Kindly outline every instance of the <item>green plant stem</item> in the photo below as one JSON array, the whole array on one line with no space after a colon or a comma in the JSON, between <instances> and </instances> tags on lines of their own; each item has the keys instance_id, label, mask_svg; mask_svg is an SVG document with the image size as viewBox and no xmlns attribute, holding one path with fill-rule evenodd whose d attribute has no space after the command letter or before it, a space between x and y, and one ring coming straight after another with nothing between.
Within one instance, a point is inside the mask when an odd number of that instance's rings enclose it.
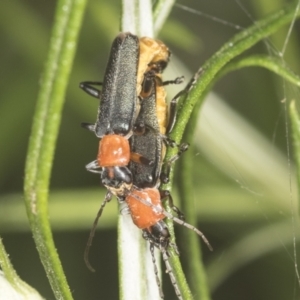
<instances>
[{"instance_id":1,"label":"green plant stem","mask_svg":"<svg viewBox=\"0 0 300 300\"><path fill-rule=\"evenodd\" d=\"M245 67L262 67L267 69L280 76L284 79L297 86L300 86L300 77L294 73L285 65L283 60L278 58L272 57L265 55L253 55L248 57L240 59L240 60L232 62L225 66L222 70L218 75L218 79L223 76L229 72L238 70Z\"/></svg>"},{"instance_id":2,"label":"green plant stem","mask_svg":"<svg viewBox=\"0 0 300 300\"><path fill-rule=\"evenodd\" d=\"M299 70L300 66L299 61L299 54L297 49L299 49L299 41L298 37L297 30L293 30L289 35L286 31L279 31L270 37L271 42L280 52L281 57L286 59L291 67L292 66L293 70ZM273 11L278 11L282 7L286 6L286 2L283 0L264 1L258 0L252 0L252 6L254 10L256 19L259 19L265 15L266 15ZM288 44L286 43L288 40Z\"/></svg>"},{"instance_id":3,"label":"green plant stem","mask_svg":"<svg viewBox=\"0 0 300 300\"><path fill-rule=\"evenodd\" d=\"M180 291L182 295L183 299L193 299L193 297L183 271L180 260L178 256L175 252L171 250L170 262L175 277ZM156 35L162 27L163 24L166 20L170 12L176 1L174 0L158 0L155 5L153 14L154 20L154 31ZM171 236L172 242L176 244L174 229L172 220L166 220ZM198 285L196 290L198 291L204 289L200 293L206 294L208 290L208 286L206 282L202 281L203 285L200 286ZM171 209L166 205L165 209L170 213L172 213ZM206 284L206 288L202 286ZM170 185L171 185L172 180L171 178ZM189 247L186 248L190 249ZM194 257L194 255L191 256Z\"/></svg>"},{"instance_id":4,"label":"green plant stem","mask_svg":"<svg viewBox=\"0 0 300 300\"><path fill-rule=\"evenodd\" d=\"M179 142L181 139L187 123L190 118L193 109L202 94L219 71L232 59L248 49L264 38L270 35L283 26L292 21L295 16L295 11L297 4L293 4L287 6L283 9L258 22L254 25L236 35L228 42L203 65L202 69L203 71L201 77L191 90L187 97L181 100L181 105L178 111L178 118L171 136L175 141ZM170 148L167 154L167 158L171 157L176 151ZM299 13L296 17L299 17Z\"/></svg>"},{"instance_id":5,"label":"green plant stem","mask_svg":"<svg viewBox=\"0 0 300 300\"><path fill-rule=\"evenodd\" d=\"M183 255L183 260L185 263L187 277L192 286L193 294L197 299L206 300L210 299L210 293L205 270L202 258L202 253L199 242L199 237L193 232L182 227L179 232ZM178 165L178 176L177 180L178 184L178 190L180 202L180 206L185 215L187 222L195 226L197 223L197 215L194 203L193 171L193 159L194 153L192 145L189 150L180 159ZM185 142L192 142L194 136L194 132L196 128L196 124L201 101L198 101L193 112L190 120L185 131L184 138ZM208 89L201 95L201 99L205 97L208 91ZM173 223L169 225L173 229ZM191 299L194 298L190 295Z\"/></svg>"},{"instance_id":6,"label":"green plant stem","mask_svg":"<svg viewBox=\"0 0 300 300\"><path fill-rule=\"evenodd\" d=\"M228 42L214 55L207 61L201 69L201 75L200 77L190 91L187 96L183 96L180 100L181 105L178 110L177 120L170 138L174 139L178 143L180 142L188 121L189 121L195 105L197 102L197 107L200 107L204 99L203 94L208 91L208 88L219 71L232 59L248 49L262 39L271 34L289 22L295 17L294 13L296 5L293 4L270 16L263 20L258 22L253 26L243 31L235 36ZM169 260L176 265L173 266L175 275L176 277L178 273L177 270L178 263L173 261L176 260L176 256L172 256ZM200 255L200 249L195 246L195 242L189 239L191 249L195 249L195 253L199 253L194 255ZM166 157L166 161L175 154L176 149L169 148ZM175 232L170 221L166 221L171 232ZM181 192L185 191L190 188L187 183L181 183L187 186L184 186ZM195 215L193 212L189 217L190 221L194 222ZM170 190L171 186L171 183L166 184L163 189ZM206 287L204 271L201 280ZM204 289L205 297L209 297L208 291ZM170 176L170 182L172 182L173 172ZM199 272L191 269L191 273ZM186 177L182 180L189 181ZM185 210L190 210L186 206Z\"/></svg>"},{"instance_id":7,"label":"green plant stem","mask_svg":"<svg viewBox=\"0 0 300 300\"><path fill-rule=\"evenodd\" d=\"M189 283L191 283L193 295L189 287L178 256L175 252L171 252L170 262L180 290L184 299L194 299L194 295L198 299L206 300L210 299L209 289L206 277L205 270L202 259L201 248L199 247L198 236L193 232L184 228L181 229L185 232L179 231L181 242L182 240L180 251L184 253L182 257L186 264L187 268L187 275ZM197 222L197 213L194 207L192 191L193 191L192 178L192 160L193 152L190 148L179 161L178 168L180 171L178 175L178 190L182 211L184 212L187 222L195 226ZM198 110L194 110L194 115L191 120L186 131L185 141L191 141L193 136ZM165 222L167 223L171 236L172 243L176 243L175 239L174 226L173 221L168 219ZM172 211L166 202L166 209L170 214ZM183 256L189 257L186 260Z\"/></svg>"},{"instance_id":8,"label":"green plant stem","mask_svg":"<svg viewBox=\"0 0 300 300\"><path fill-rule=\"evenodd\" d=\"M186 267L186 273L189 284L190 283L195 299L207 300L211 299L205 269L202 258L202 253L198 236L192 231L181 227L179 232L181 244L182 258ZM193 171L194 147L191 145L189 149L179 161L177 170L181 170L177 173L178 177L177 179L180 202L180 206L185 215L187 222L195 226L197 225L197 211L195 207L195 202L193 182ZM198 110L194 110L191 120L188 124L184 136L184 140L187 142L192 142L198 114ZM200 195L197 196L197 201L199 201Z\"/></svg>"},{"instance_id":9,"label":"green plant stem","mask_svg":"<svg viewBox=\"0 0 300 300\"><path fill-rule=\"evenodd\" d=\"M6 252L1 238L0 239L0 264L1 268L3 271L7 280L12 284L14 288L20 291L22 290L17 286L19 286L19 282L20 280L13 267Z\"/></svg>"},{"instance_id":10,"label":"green plant stem","mask_svg":"<svg viewBox=\"0 0 300 300\"><path fill-rule=\"evenodd\" d=\"M290 102L289 112L291 121L292 137L293 141L294 157L297 168L297 173L298 193L298 213L299 215L299 211L300 203L299 205L300 197L300 147L300 122L299 113L296 107L296 105L295 101Z\"/></svg>"},{"instance_id":11,"label":"green plant stem","mask_svg":"<svg viewBox=\"0 0 300 300\"><path fill-rule=\"evenodd\" d=\"M42 262L49 280L56 299L73 299L65 277L54 243L51 231L48 214L48 191L54 153L58 132L67 84L75 52L77 39L86 2L86 0L60 0L57 6L54 26L50 43L49 55L47 60L35 111L33 122L32 132L30 138L25 171L25 182L24 186L26 207L34 239Z\"/></svg>"}]
</instances>

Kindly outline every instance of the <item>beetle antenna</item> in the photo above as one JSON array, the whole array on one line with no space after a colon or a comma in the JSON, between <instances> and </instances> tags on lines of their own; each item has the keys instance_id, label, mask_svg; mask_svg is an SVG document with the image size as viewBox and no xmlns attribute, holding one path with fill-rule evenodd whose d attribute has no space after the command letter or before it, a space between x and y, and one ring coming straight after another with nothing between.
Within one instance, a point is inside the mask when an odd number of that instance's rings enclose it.
<instances>
[{"instance_id":1,"label":"beetle antenna","mask_svg":"<svg viewBox=\"0 0 300 300\"><path fill-rule=\"evenodd\" d=\"M202 239L205 243L211 252L212 250L213 252L213 248L210 244L208 240L202 232L194 226L176 217L164 210L161 212L167 217L177 223L191 230L192 230L198 234Z\"/></svg>"},{"instance_id":2,"label":"beetle antenna","mask_svg":"<svg viewBox=\"0 0 300 300\"><path fill-rule=\"evenodd\" d=\"M179 300L183 300L181 293L178 287L177 281L174 274L173 270L169 261L169 256L167 250L164 248L159 249L161 250L164 262L165 262L166 267L166 271L169 275L176 294Z\"/></svg>"},{"instance_id":3,"label":"beetle antenna","mask_svg":"<svg viewBox=\"0 0 300 300\"><path fill-rule=\"evenodd\" d=\"M93 223L85 249L84 254L84 260L87 267L91 272L95 272L95 270L91 265L89 261L89 251L91 247L93 239L99 219L101 216L106 204L112 199L112 194L108 191L102 204L101 205L99 210Z\"/></svg>"},{"instance_id":4,"label":"beetle antenna","mask_svg":"<svg viewBox=\"0 0 300 300\"><path fill-rule=\"evenodd\" d=\"M157 267L156 262L154 251L154 244L150 242L150 251L151 255L154 268L155 277L156 279L157 285L159 289L160 298L163 299L164 299L164 295L162 289L161 283L159 278L158 271Z\"/></svg>"}]
</instances>

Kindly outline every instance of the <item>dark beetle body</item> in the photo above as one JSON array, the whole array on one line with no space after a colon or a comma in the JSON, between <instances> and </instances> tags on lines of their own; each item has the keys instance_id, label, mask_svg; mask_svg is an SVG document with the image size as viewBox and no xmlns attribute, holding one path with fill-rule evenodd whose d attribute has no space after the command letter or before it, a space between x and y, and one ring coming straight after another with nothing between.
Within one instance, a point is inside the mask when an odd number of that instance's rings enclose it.
<instances>
[{"instance_id":1,"label":"dark beetle body","mask_svg":"<svg viewBox=\"0 0 300 300\"><path fill-rule=\"evenodd\" d=\"M170 54L167 47L161 42L148 38L140 38L129 33L120 33L113 42L103 84L96 82L84 82L79 86L89 94L100 100L96 124L83 123L84 127L92 131L100 138L97 159L86 166L87 170L93 172L101 174L101 180L111 193L119 197L126 194L130 189L133 183L131 173L127 167L131 160L136 161L135 168L142 169L151 166L152 175L142 178L141 181L149 181L150 185L157 180L160 171L162 154L162 140L158 139L160 127L157 123L156 90L154 83L166 66L168 62ZM140 123L151 129L141 139L147 139L151 134L156 140L153 145L148 145L148 149L137 150L129 148L129 138L140 134ZM164 107L160 104L160 119L165 118ZM95 89L92 85L102 85L102 91ZM143 113L139 115L141 102L143 104ZM145 174L150 174L149 168ZM147 99L150 93L152 98ZM143 146L143 141L138 143Z\"/></svg>"},{"instance_id":2,"label":"dark beetle body","mask_svg":"<svg viewBox=\"0 0 300 300\"><path fill-rule=\"evenodd\" d=\"M179 210L173 205L171 195L166 191L159 191L160 178L164 181L161 171L165 154L165 142L169 145L177 145L165 135L170 132L174 123L176 110L176 97L171 101L170 110L170 121L167 120L167 114L166 94L163 86L172 83L176 84L182 82L182 78L178 78L172 81L162 81L161 74L169 61L170 53L168 49L162 42L147 38L140 38L129 33L120 33L113 42L103 82L83 82L79 85L84 91L100 100L96 124L82 123L83 127L92 131L100 138L97 159L86 166L88 171L100 174L102 183L107 187L108 191L95 220L88 242L84 257L87 266L93 270L88 260L88 253L98 220L102 213L105 206L111 199L112 195L116 195L120 202L125 201L134 223L137 227L143 230L143 237L150 242L150 250L155 268L155 273L160 292L160 296L163 297L154 256L154 247L160 249L178 299L183 299L180 292L174 275L168 260L170 247L177 251L176 245L171 242L169 230L163 219L167 216L178 223L195 231L209 244L201 232L191 225L185 223ZM179 219L164 210L162 204L161 198L168 198L172 208L178 214ZM185 143L184 147L180 147L178 154L164 165L169 165L177 159L187 148ZM92 85L102 85L102 91L98 90Z\"/></svg>"},{"instance_id":3,"label":"dark beetle body","mask_svg":"<svg viewBox=\"0 0 300 300\"><path fill-rule=\"evenodd\" d=\"M130 139L130 143L131 151L138 153L152 162L150 165L147 165L133 161L130 161L129 168L132 174L133 182L133 187L132 194L135 195L135 189L149 191L149 196L152 189L157 190L160 183L160 177L162 165L165 153L165 146L161 136L159 122L157 116L157 102L165 101L167 99L157 99L157 92L158 88L161 88L155 77L152 77L152 89L147 98L143 99L139 115L136 121L136 124L142 124L146 131L141 135L133 135ZM168 242L170 237L169 232L165 224L162 220L165 216L164 215L154 214L152 223L150 219L151 225L146 228L142 228L144 230L143 237L153 242L156 246L164 244L164 248L168 246ZM139 225L139 221L147 217L141 214L152 214L153 207L149 207L143 208L143 203L138 205L140 206L141 216L135 219L137 220L136 225L141 228ZM153 200L150 195L149 197L153 205L160 205L161 201L158 193ZM134 195L133 197L126 197L125 200L129 205L129 211L131 208L130 202L135 205ZM147 73L144 78L147 79ZM168 118L166 114L164 118ZM132 215L133 219L136 217ZM137 197L142 197L141 195Z\"/></svg>"},{"instance_id":4,"label":"dark beetle body","mask_svg":"<svg viewBox=\"0 0 300 300\"><path fill-rule=\"evenodd\" d=\"M124 200L128 206L128 210L135 225L142 230L142 235L145 240L149 241L156 280L159 289L160 297L164 298L156 266L154 252L154 246L160 250L166 266L166 271L169 275L178 299L183 300L177 281L169 262L170 252L170 248L179 254L176 244L171 241L171 236L167 225L163 219L167 217L188 228L193 230L202 237L208 246L211 247L203 234L194 227L184 221L184 216L174 204L171 196L168 191L159 191L161 173L165 151L164 139L163 134L170 127L167 121L167 113L159 114L157 107L164 106L165 100L165 93L162 93L164 83L161 79L159 74L152 76L146 73L144 81L148 81L152 79L152 90L150 85L148 96L141 101L141 107L139 115L136 121L136 126L146 129L142 135L133 135L130 139L130 146L131 150L150 160L153 164L147 165L130 160L129 169L132 175L133 184L132 188L128 194L124 196ZM162 205L162 199L168 199L170 206L178 214L178 219L165 211ZM181 144L176 160L181 153L187 149L187 144ZM176 80L171 83L179 82ZM169 122L173 122L172 118Z\"/></svg>"},{"instance_id":5,"label":"dark beetle body","mask_svg":"<svg viewBox=\"0 0 300 300\"><path fill-rule=\"evenodd\" d=\"M132 184L140 188L152 187L156 186L159 178L162 164L164 148L165 148L163 141L160 135L160 130L156 113L156 91L155 84L149 97L144 99L141 103L141 107L139 115L136 121L136 124L143 124L145 128L145 133L141 135L133 135L130 139L130 145L131 151L137 153L151 161L151 165L130 161L129 168L134 175Z\"/></svg>"},{"instance_id":6,"label":"dark beetle body","mask_svg":"<svg viewBox=\"0 0 300 300\"><path fill-rule=\"evenodd\" d=\"M123 195L125 191L130 189L132 185L132 176L127 166L130 159L130 151L128 138L132 135L135 121L139 111L139 98L137 94L137 75L138 71L140 47L138 37L129 33L120 33L113 42L111 49L109 58L106 69L103 83L95 82L84 82L79 85L89 94L101 100L100 101L96 123L92 124L83 123L84 127L92 131L100 138L97 159L86 166L89 171L101 174L101 181L109 190L113 194L117 196ZM102 85L102 90L100 91L93 87L93 85Z\"/></svg>"},{"instance_id":7,"label":"dark beetle body","mask_svg":"<svg viewBox=\"0 0 300 300\"><path fill-rule=\"evenodd\" d=\"M127 203L133 220L136 225L143 230L143 237L158 248L163 248L167 251L170 241L170 235L167 227L163 220L165 216L161 211L157 213L156 209L163 210L161 202L161 198L168 198L170 204L172 208L182 219L183 215L173 203L171 195L166 191L159 192L160 180L163 162L165 156L166 148L165 141L169 138L164 135L168 126L168 122L173 122L173 120L168 120L166 97L164 86L165 82L162 81L161 74L150 69L145 75L143 86L147 86L147 96L142 100L139 115L136 121L136 127L144 128L144 133L139 135L134 135L129 139L131 152L138 153L141 157L145 157L152 164L144 164L135 160L131 160L129 164L129 169L132 175L132 180L133 186L130 193L123 198ZM181 81L176 79L166 83L177 83ZM149 202L151 204L146 206L145 202ZM158 70L163 70L158 65Z\"/></svg>"},{"instance_id":8,"label":"dark beetle body","mask_svg":"<svg viewBox=\"0 0 300 300\"><path fill-rule=\"evenodd\" d=\"M146 240L150 242L150 250L154 264L154 270L159 289L160 297L164 298L159 279L155 262L155 258L153 254L154 246L161 250L163 254L168 252L171 237L167 226L163 220L165 218L161 201L161 196L158 187L160 183L160 175L165 149L164 143L160 133L160 128L157 113L157 85L156 78L152 78L153 82L152 89L148 97L144 98L141 103L141 108L136 123L138 127L140 123L145 128L145 132L141 135L133 135L130 139L130 143L131 151L138 153L151 161L152 165L147 165L133 161L129 162L129 168L132 174L133 182L133 186L129 194L124 197L126 203L132 219L135 225L143 231L142 237ZM172 280L173 276L172 270L168 266L168 262L164 259L166 263L167 269L179 299L182 299L177 287L176 281ZM166 99L160 99L161 102Z\"/></svg>"},{"instance_id":9,"label":"dark beetle body","mask_svg":"<svg viewBox=\"0 0 300 300\"><path fill-rule=\"evenodd\" d=\"M100 138L107 134L115 133L121 135L126 136L132 132L132 128L137 114L138 100L138 96L136 90L137 72L139 57L139 41L138 37L129 33L120 33L113 42L108 63L106 69L101 95L100 107L99 108L97 120L95 126L95 134Z\"/></svg>"}]
</instances>

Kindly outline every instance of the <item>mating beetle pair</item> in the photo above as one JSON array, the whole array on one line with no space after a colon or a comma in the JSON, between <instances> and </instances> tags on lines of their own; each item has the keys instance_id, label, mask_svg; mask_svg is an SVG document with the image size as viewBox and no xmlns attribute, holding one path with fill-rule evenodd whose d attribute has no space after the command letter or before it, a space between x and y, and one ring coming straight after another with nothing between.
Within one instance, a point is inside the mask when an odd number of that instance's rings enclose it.
<instances>
[{"instance_id":1,"label":"mating beetle pair","mask_svg":"<svg viewBox=\"0 0 300 300\"><path fill-rule=\"evenodd\" d=\"M172 101L169 122L167 118L167 105L165 101L165 92L163 86L170 83L181 83L183 78L178 78L173 81L162 82L161 75L169 60L170 53L167 47L162 43L149 38L139 38L129 33L120 33L113 43L103 83L95 82L84 82L79 86L89 94L99 99L100 103L97 120L95 124L82 123L84 127L94 132L100 139L97 159L86 166L89 171L100 174L102 183L107 187L108 191L97 216L99 218L107 202L111 200L112 195L116 195L119 201L127 203L129 212L136 226L143 230L143 237L149 241L152 255L156 245L161 251L178 298L182 299L168 260L168 249L170 245L176 248L170 241L170 235L166 224L162 221L166 216L181 224L195 231L209 244L201 232L183 221L183 216L173 204L171 196L167 193L159 191L161 172L165 150L165 144L175 145L166 135L170 132L174 123L176 107L176 101ZM170 215L161 206L161 197L168 198L174 211L178 214L179 218ZM187 149L187 145L183 144L179 149L179 155ZM102 91L95 89L92 85L102 85ZM89 248L95 228L93 228L88 244ZM88 247L85 256L86 263L90 267L87 257ZM160 287L161 298L163 294ZM162 179L166 180L167 174Z\"/></svg>"},{"instance_id":2,"label":"mating beetle pair","mask_svg":"<svg viewBox=\"0 0 300 300\"><path fill-rule=\"evenodd\" d=\"M161 50L159 44L155 46L160 50L148 52L153 55L147 55L147 51L140 52L140 44L144 45L136 36L126 33L122 33L114 40L106 71L103 84L99 82L83 82L80 86L89 94L101 100L96 123L95 124L83 123L83 127L95 132L96 136L100 138L98 155L96 160L86 166L89 171L101 174L102 183L108 188L109 192L117 196L123 196L125 191L129 190L132 182L132 176L127 167L130 160L132 160L146 164L154 163L141 156L137 153L131 153L128 139L134 134L140 134L145 130L143 120L138 123L136 121L140 108L142 98L147 96L151 91L155 74L160 73L167 64L169 57L169 52L167 48ZM93 87L91 87L96 84L103 86L101 92ZM142 73L147 75L144 80L141 76Z\"/></svg>"}]
</instances>

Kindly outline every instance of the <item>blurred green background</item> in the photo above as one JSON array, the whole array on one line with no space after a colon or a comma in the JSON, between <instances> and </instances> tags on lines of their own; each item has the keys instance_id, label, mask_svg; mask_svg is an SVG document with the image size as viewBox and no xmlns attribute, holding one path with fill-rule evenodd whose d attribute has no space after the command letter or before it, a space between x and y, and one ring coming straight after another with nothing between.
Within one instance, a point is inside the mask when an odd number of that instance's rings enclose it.
<instances>
[{"instance_id":1,"label":"blurred green background","mask_svg":"<svg viewBox=\"0 0 300 300\"><path fill-rule=\"evenodd\" d=\"M292 160L289 122L286 111L290 100L299 98L298 90L278 77L261 68L249 68L227 75L214 88L201 113L201 121L196 130L194 165L194 183L195 207L199 213L199 226L215 249L212 254L204 247L204 258L208 268L208 279L212 287L212 299L299 299L300 289L295 270L294 253L300 256L298 211L296 201L297 195ZM102 80L111 42L118 32L120 15L119 1L99 1L91 0L88 4L68 89L54 163L51 182L50 207L55 241L72 291L75 299L118 299L116 226L118 210L115 200L108 205L100 222L91 253L91 260L97 272L93 274L84 266L83 253L91 225L105 194L96 175L86 172L84 165L96 158L97 140L93 135L80 127L80 121L94 122L98 103L78 88L79 81L88 80ZM39 83L47 54L55 6L53 2L24 1L16 0L4 3L0 8L1 40L0 139L1 143L0 170L0 234L16 270L25 281L34 287L47 299L54 299L39 259L27 224L22 192L25 159ZM284 1L242 1L227 0L195 1L189 0L180 3L201 13L192 13L175 6L159 37L169 46L173 54L192 74L230 38L240 31L234 24L244 28L253 25L255 21L285 5ZM283 61L297 74L300 69L299 24L295 23ZM264 53L272 56L279 56L289 29L284 28L274 36L251 49L248 53ZM172 79L186 72L179 64L171 64L165 78ZM175 298L169 282L169 278L165 278L167 300ZM183 258L188 256L179 240L179 247ZM170 90L170 97L176 92Z\"/></svg>"}]
</instances>

